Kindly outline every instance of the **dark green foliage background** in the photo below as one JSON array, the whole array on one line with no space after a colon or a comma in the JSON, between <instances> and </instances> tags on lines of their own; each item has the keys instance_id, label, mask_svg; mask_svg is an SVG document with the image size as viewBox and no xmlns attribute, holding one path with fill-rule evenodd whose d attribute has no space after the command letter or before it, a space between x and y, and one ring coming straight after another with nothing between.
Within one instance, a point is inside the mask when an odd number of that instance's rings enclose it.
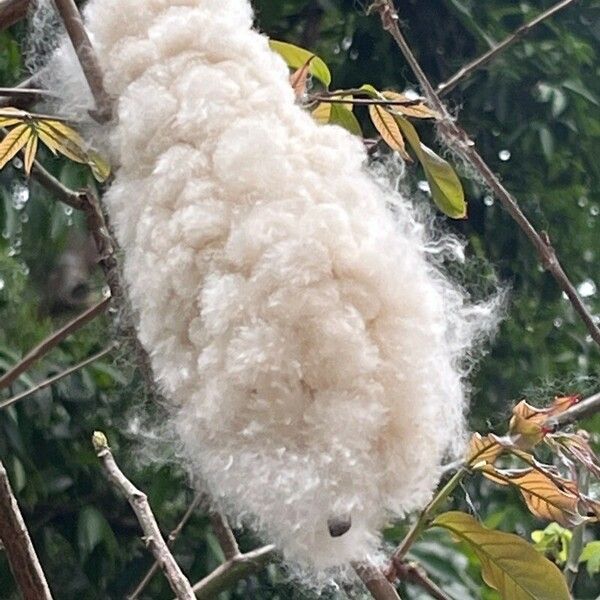
<instances>
[{"instance_id":1,"label":"dark green foliage background","mask_svg":"<svg viewBox=\"0 0 600 600\"><path fill-rule=\"evenodd\" d=\"M150 564L131 511L104 481L89 442L93 429L107 432L118 460L135 483L145 490L165 532L174 526L193 497L180 470L151 461L144 464L136 459L140 447L129 427L132 408L144 394L126 348L0 414L0 457L6 465L56 598L119 599L132 589ZM600 1L579 1L542 26L448 96L447 102L474 138L484 157L516 196L536 226L548 232L574 283L600 282ZM598 351L550 276L541 270L530 244L471 174L461 171L469 200L469 220L442 224L468 238L466 267L451 266L476 296L483 296L500 284L510 290L507 314L498 338L475 375L471 422L473 429L502 431L513 402L526 395L532 402L545 402L557 394L598 390ZM31 198L21 211L13 206L15 183L27 185L20 173L9 167L0 174L0 369L5 370L37 342L74 314L48 315L48 275L83 224L77 215L70 215L39 187L30 186ZM332 67L334 87L357 87L363 83L401 91L416 84L408 68L375 17L367 17L359 0L256 0L258 26L274 38L296 43L318 52ZM433 82L437 83L552 3L546 0L406 0L399 4L407 35ZM479 579L476 558L441 535L428 534L413 552L454 599L495 598ZM517 495L476 480L456 493L453 505L474 512L492 526L528 536L532 529L545 527L525 514ZM13 385L9 392L16 393L104 347L113 335L107 319L97 321L67 340ZM205 517L196 515L174 548L178 559L192 579L200 579L223 559ZM310 598L314 592L293 584L279 568L275 566L241 584L222 598L271 599ZM0 34L0 86L17 83L25 74L20 55L23 25ZM90 176L80 167L44 156L46 165L70 186L84 185ZM16 597L8 567L0 552L0 600ZM577 585L576 598L596 598L600 584L583 575ZM170 598L169 589L157 575L144 598ZM99 297L103 282L98 274L92 275L90 300ZM417 193L418 167L410 167L406 187ZM600 313L598 293L585 298L593 313ZM435 145L430 125L418 124L422 137ZM594 436L600 435L600 416L585 424ZM402 524L385 533L391 542L403 534ZM403 598L423 598L416 589L404 589ZM258 542L242 537L242 544L249 549ZM322 597L343 597L343 593L329 590ZM504 150L510 152L509 161L499 159ZM421 193L417 202L430 201Z\"/></svg>"}]
</instances>

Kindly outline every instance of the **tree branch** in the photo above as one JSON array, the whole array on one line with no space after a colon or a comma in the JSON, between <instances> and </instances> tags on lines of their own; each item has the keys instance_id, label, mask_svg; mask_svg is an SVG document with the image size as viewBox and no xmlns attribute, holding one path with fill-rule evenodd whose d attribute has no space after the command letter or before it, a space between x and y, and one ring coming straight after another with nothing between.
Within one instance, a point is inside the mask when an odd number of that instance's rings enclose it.
<instances>
[{"instance_id":1,"label":"tree branch","mask_svg":"<svg viewBox=\"0 0 600 600\"><path fill-rule=\"evenodd\" d=\"M319 102L333 104L369 105L384 106L406 106L410 107L423 102L421 98L413 100L392 100L368 98L353 98L333 97L329 94L316 94L308 96L309 103ZM342 95L348 92L344 89L341 93Z\"/></svg>"},{"instance_id":2,"label":"tree branch","mask_svg":"<svg viewBox=\"0 0 600 600\"><path fill-rule=\"evenodd\" d=\"M98 122L105 122L110 120L112 116L112 100L106 91L104 85L104 80L102 71L86 30L80 13L74 0L54 0L57 9L63 21L77 55L84 74L96 103L96 110L92 115Z\"/></svg>"},{"instance_id":3,"label":"tree branch","mask_svg":"<svg viewBox=\"0 0 600 600\"><path fill-rule=\"evenodd\" d=\"M153 554L160 565L173 591L178 599L191 600L195 598L191 585L172 555L162 535L149 505L146 495L134 486L125 476L116 463L110 449L105 435L100 432L95 432L92 439L95 451L109 480L127 499L137 517L144 534L144 542Z\"/></svg>"},{"instance_id":4,"label":"tree branch","mask_svg":"<svg viewBox=\"0 0 600 600\"><path fill-rule=\"evenodd\" d=\"M393 584L389 581L380 569L375 565L367 560L362 562L356 562L352 563L353 568L372 596L376 600L401 600L399 595Z\"/></svg>"},{"instance_id":5,"label":"tree branch","mask_svg":"<svg viewBox=\"0 0 600 600\"><path fill-rule=\"evenodd\" d=\"M371 12L375 11L379 13L384 29L389 32L400 49L423 89L431 107L441 115L437 125L448 146L459 154L477 173L499 200L503 207L518 225L537 251L542 266L551 273L561 289L567 296L575 310L587 328L593 340L600 345L600 330L576 289L566 274L546 233L539 234L521 210L516 200L504 186L475 149L474 143L453 119L420 66L405 39L398 25L399 19L392 0L375 0L371 7Z\"/></svg>"},{"instance_id":6,"label":"tree branch","mask_svg":"<svg viewBox=\"0 0 600 600\"><path fill-rule=\"evenodd\" d=\"M167 543L170 549L171 548L185 526L202 500L204 494L197 494L178 524L176 526L169 534L167 538ZM159 569L160 565L158 561L155 561L152 566L132 593L128 596L128 600L136 600L146 587Z\"/></svg>"},{"instance_id":7,"label":"tree branch","mask_svg":"<svg viewBox=\"0 0 600 600\"><path fill-rule=\"evenodd\" d=\"M219 593L229 588L236 582L260 570L275 557L275 547L272 545L268 545L244 554L239 554L221 565L211 573L193 586L196 598L204 600L212 600L217 597Z\"/></svg>"},{"instance_id":8,"label":"tree branch","mask_svg":"<svg viewBox=\"0 0 600 600\"><path fill-rule=\"evenodd\" d=\"M32 174L32 178L49 191L60 201L66 204L76 210L83 210L86 202L86 196L85 192L75 191L68 188L46 170L39 161L35 160L33 165Z\"/></svg>"},{"instance_id":9,"label":"tree branch","mask_svg":"<svg viewBox=\"0 0 600 600\"><path fill-rule=\"evenodd\" d=\"M104 349L81 362L63 371L16 395L6 400L0 402L0 409L6 408L28 397L33 394L54 384L64 378L82 369L105 356L111 352L117 347L117 343L114 342Z\"/></svg>"},{"instance_id":10,"label":"tree branch","mask_svg":"<svg viewBox=\"0 0 600 600\"><path fill-rule=\"evenodd\" d=\"M36 73L26 78L16 85L14 87L15 90L34 89L38 84L38 74ZM4 108L8 107L12 105L12 101L10 97L4 97L0 99L0 108ZM50 92L39 90L44 92L45 94L49 94ZM1 13L0 16L1 19Z\"/></svg>"},{"instance_id":11,"label":"tree branch","mask_svg":"<svg viewBox=\"0 0 600 600\"><path fill-rule=\"evenodd\" d=\"M0 460L0 539L5 549L10 567L18 587L24 600L53 600L43 572L16 500L12 491L5 467Z\"/></svg>"},{"instance_id":12,"label":"tree branch","mask_svg":"<svg viewBox=\"0 0 600 600\"><path fill-rule=\"evenodd\" d=\"M444 591L434 582L430 579L422 566L415 562L406 562L396 563L395 567L398 578L402 581L415 584L421 587L429 593L429 595L438 600L451 600L450 596L446 595Z\"/></svg>"},{"instance_id":13,"label":"tree branch","mask_svg":"<svg viewBox=\"0 0 600 600\"><path fill-rule=\"evenodd\" d=\"M545 425L549 430L555 430L574 423L578 420L592 416L600 411L600 392L574 405L572 407L561 413L548 419Z\"/></svg>"},{"instance_id":14,"label":"tree branch","mask_svg":"<svg viewBox=\"0 0 600 600\"><path fill-rule=\"evenodd\" d=\"M495 59L508 48L520 40L532 31L535 27L551 17L556 13L578 0L562 0L556 4L516 30L501 42L461 68L453 75L444 82L438 85L436 92L441 97L447 94L460 83L468 79L473 73L487 65Z\"/></svg>"},{"instance_id":15,"label":"tree branch","mask_svg":"<svg viewBox=\"0 0 600 600\"><path fill-rule=\"evenodd\" d=\"M2 0L0 3L0 31L4 30L25 17L29 8L30 0Z\"/></svg>"},{"instance_id":16,"label":"tree branch","mask_svg":"<svg viewBox=\"0 0 600 600\"><path fill-rule=\"evenodd\" d=\"M7 98L19 100L19 99L30 100L36 100L40 96L55 96L44 89L40 89L15 86L17 87L0 87L0 98ZM59 120L54 115L52 119Z\"/></svg>"},{"instance_id":17,"label":"tree branch","mask_svg":"<svg viewBox=\"0 0 600 600\"><path fill-rule=\"evenodd\" d=\"M230 560L240 555L240 551L234 534L225 517L220 512L210 512L210 518L212 527L215 534L223 551L226 560Z\"/></svg>"},{"instance_id":18,"label":"tree branch","mask_svg":"<svg viewBox=\"0 0 600 600\"><path fill-rule=\"evenodd\" d=\"M85 311L53 333L34 348L16 365L0 378L0 389L7 387L13 383L20 375L26 371L36 362L44 356L68 336L78 330L104 312L111 301L111 297L107 296L99 302Z\"/></svg>"}]
</instances>

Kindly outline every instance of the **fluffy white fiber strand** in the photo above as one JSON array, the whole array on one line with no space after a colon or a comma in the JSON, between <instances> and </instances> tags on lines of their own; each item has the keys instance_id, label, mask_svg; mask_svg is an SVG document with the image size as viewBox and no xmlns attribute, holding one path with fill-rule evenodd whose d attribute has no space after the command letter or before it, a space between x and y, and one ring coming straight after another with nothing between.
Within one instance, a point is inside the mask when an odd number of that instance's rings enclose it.
<instances>
[{"instance_id":1,"label":"fluffy white fiber strand","mask_svg":"<svg viewBox=\"0 0 600 600\"><path fill-rule=\"evenodd\" d=\"M239 520L250 524L282 550L287 560L319 571L378 553L379 529L389 520L425 505L437 483L443 455L462 446L466 387L462 380L470 348L497 320L492 305L476 306L427 259L433 244L409 203L365 171L366 156L361 141L336 126L319 126L296 104L285 63L268 48L267 39L252 29L252 12L248 0L93 0L86 9L86 20L106 76L106 87L116 100L116 122L110 126L110 149L117 176L105 199L125 257L124 274L142 342L151 357L156 380L171 406L170 415L194 476L200 475L217 502ZM340 538L329 536L327 518L351 513L353 527ZM62 73L73 71L66 51L54 57ZM63 89L74 108L74 75Z\"/></svg>"}]
</instances>

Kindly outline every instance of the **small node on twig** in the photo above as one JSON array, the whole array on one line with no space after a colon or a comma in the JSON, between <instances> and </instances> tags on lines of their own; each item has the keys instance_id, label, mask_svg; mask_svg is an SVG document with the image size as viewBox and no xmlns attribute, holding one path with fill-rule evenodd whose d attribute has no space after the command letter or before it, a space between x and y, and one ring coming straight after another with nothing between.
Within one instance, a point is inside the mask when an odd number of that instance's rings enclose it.
<instances>
[{"instance_id":1,"label":"small node on twig","mask_svg":"<svg viewBox=\"0 0 600 600\"><path fill-rule=\"evenodd\" d=\"M92 443L95 451L98 453L103 450L108 448L108 441L106 436L103 432L99 431L94 431L92 438Z\"/></svg>"}]
</instances>

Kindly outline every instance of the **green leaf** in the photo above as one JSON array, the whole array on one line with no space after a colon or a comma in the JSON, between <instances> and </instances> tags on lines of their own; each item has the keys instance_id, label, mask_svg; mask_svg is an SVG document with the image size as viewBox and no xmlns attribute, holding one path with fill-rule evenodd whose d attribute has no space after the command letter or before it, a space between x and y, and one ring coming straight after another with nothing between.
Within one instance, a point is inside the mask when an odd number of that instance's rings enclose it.
<instances>
[{"instance_id":1,"label":"green leaf","mask_svg":"<svg viewBox=\"0 0 600 600\"><path fill-rule=\"evenodd\" d=\"M344 128L354 135L362 136L362 129L354 113L341 104L332 104L331 106L329 118L329 123L338 125Z\"/></svg>"},{"instance_id":2,"label":"green leaf","mask_svg":"<svg viewBox=\"0 0 600 600\"><path fill-rule=\"evenodd\" d=\"M323 60L310 51L288 43L274 40L269 40L269 45L271 49L279 54L284 60L288 66L294 69L298 69L309 63L309 67L310 73L327 87L331 84L331 74L328 67Z\"/></svg>"},{"instance_id":3,"label":"green leaf","mask_svg":"<svg viewBox=\"0 0 600 600\"><path fill-rule=\"evenodd\" d=\"M384 99L383 95L382 94L378 92L376 88L370 84L363 84L359 89L367 93L371 98L378 99Z\"/></svg>"},{"instance_id":4,"label":"green leaf","mask_svg":"<svg viewBox=\"0 0 600 600\"><path fill-rule=\"evenodd\" d=\"M111 530L102 514L96 508L88 506L83 508L79 514L77 528L78 547L85 556L89 556L93 551L104 539L107 528Z\"/></svg>"},{"instance_id":5,"label":"green leaf","mask_svg":"<svg viewBox=\"0 0 600 600\"><path fill-rule=\"evenodd\" d=\"M24 488L27 482L27 477L22 463L15 455L13 458L13 475L12 484L14 489L16 493L20 493Z\"/></svg>"},{"instance_id":6,"label":"green leaf","mask_svg":"<svg viewBox=\"0 0 600 600\"><path fill-rule=\"evenodd\" d=\"M566 561L568 556L572 535L571 531L554 522L548 525L544 530L536 530L531 533L532 540L537 551L554 560L558 564L563 565Z\"/></svg>"},{"instance_id":7,"label":"green leaf","mask_svg":"<svg viewBox=\"0 0 600 600\"><path fill-rule=\"evenodd\" d=\"M580 556L579 562L586 562L588 574L591 576L600 573L600 541L591 541L584 547Z\"/></svg>"},{"instance_id":8,"label":"green leaf","mask_svg":"<svg viewBox=\"0 0 600 600\"><path fill-rule=\"evenodd\" d=\"M570 600L570 594L563 576L556 566L536 551L534 547L516 535L485 528L475 519L469 515L458 511L451 511L440 515L434 520L432 526L446 529L458 539L467 543L477 555L482 565L482 577L487 584L498 591L504 600Z\"/></svg>"},{"instance_id":9,"label":"green leaf","mask_svg":"<svg viewBox=\"0 0 600 600\"><path fill-rule=\"evenodd\" d=\"M94 177L98 182L103 183L110 177L111 172L111 168L108 162L98 153L94 151L90 151L88 154L88 164Z\"/></svg>"},{"instance_id":10,"label":"green leaf","mask_svg":"<svg viewBox=\"0 0 600 600\"><path fill-rule=\"evenodd\" d=\"M578 80L567 80L562 83L563 87L579 95L587 100L591 103L597 106L600 106L600 103L597 97L584 85L582 81Z\"/></svg>"},{"instance_id":11,"label":"green leaf","mask_svg":"<svg viewBox=\"0 0 600 600\"><path fill-rule=\"evenodd\" d=\"M406 119L398 114L393 114L403 133L422 165L431 190L433 200L440 210L450 217L456 219L466 218L467 213L467 207L461 182L451 165L422 143L413 125Z\"/></svg>"}]
</instances>

